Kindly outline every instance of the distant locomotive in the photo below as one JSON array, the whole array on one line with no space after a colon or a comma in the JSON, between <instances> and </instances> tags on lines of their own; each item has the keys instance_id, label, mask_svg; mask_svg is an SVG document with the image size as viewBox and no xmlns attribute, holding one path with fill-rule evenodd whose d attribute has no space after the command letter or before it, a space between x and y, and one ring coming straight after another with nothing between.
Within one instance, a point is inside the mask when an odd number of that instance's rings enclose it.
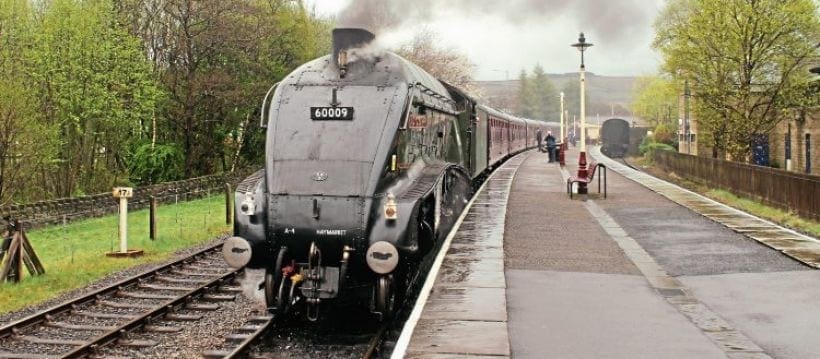
<instances>
[{"instance_id":1,"label":"distant locomotive","mask_svg":"<svg viewBox=\"0 0 820 359\"><path fill-rule=\"evenodd\" d=\"M630 124L625 120L616 118L612 118L605 121L602 126L601 131L601 139L602 145L601 150L603 154L613 158L620 158L626 155L630 146Z\"/></svg>"},{"instance_id":2,"label":"distant locomotive","mask_svg":"<svg viewBox=\"0 0 820 359\"><path fill-rule=\"evenodd\" d=\"M362 29L334 29L332 54L303 65L270 90L263 102L262 119L267 125L265 169L244 180L236 190L234 236L228 239L223 250L225 261L235 267L266 268L264 291L269 310L282 314L298 304L309 320L317 320L321 303L344 299L369 300L370 311L384 317L393 313L397 297L402 295L422 259L434 250L463 210L475 187L494 167L512 154L537 146L536 137L556 128L554 124L520 119L483 106L458 89L440 81L408 61L392 53L368 53L366 48L376 36Z\"/></svg>"}]
</instances>

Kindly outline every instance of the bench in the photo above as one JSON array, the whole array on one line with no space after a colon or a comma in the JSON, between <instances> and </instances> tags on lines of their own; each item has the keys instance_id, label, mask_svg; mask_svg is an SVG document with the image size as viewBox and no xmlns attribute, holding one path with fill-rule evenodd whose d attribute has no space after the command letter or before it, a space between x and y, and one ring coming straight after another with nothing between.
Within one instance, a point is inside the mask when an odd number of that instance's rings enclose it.
<instances>
[{"instance_id":1,"label":"bench","mask_svg":"<svg viewBox=\"0 0 820 359\"><path fill-rule=\"evenodd\" d=\"M606 166L603 164L599 164L593 160L588 166L588 172L587 177L579 178L575 176L570 176L567 180L567 191L571 199L573 198L573 184L579 184L581 183L588 184L592 182L595 176L596 172L599 166L603 169L604 187L604 198L607 198L607 179ZM598 176L598 193L601 193L601 176Z\"/></svg>"}]
</instances>

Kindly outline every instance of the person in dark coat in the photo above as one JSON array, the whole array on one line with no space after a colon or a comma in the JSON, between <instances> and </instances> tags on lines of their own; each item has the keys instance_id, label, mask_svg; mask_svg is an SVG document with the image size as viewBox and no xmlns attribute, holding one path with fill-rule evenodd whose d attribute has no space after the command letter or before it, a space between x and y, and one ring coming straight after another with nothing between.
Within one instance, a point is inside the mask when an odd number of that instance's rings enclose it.
<instances>
[{"instance_id":1,"label":"person in dark coat","mask_svg":"<svg viewBox=\"0 0 820 359\"><path fill-rule=\"evenodd\" d=\"M556 138L552 135L551 131L547 131L546 141L548 152L549 162L553 162L557 159L555 158Z\"/></svg>"}]
</instances>

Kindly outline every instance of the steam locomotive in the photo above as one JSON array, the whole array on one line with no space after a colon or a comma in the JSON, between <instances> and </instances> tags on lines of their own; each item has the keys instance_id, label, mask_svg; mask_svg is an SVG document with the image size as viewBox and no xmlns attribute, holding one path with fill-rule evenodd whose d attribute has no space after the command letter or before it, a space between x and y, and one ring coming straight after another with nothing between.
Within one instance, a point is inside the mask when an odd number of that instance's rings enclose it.
<instances>
[{"instance_id":1,"label":"steam locomotive","mask_svg":"<svg viewBox=\"0 0 820 359\"><path fill-rule=\"evenodd\" d=\"M617 118L611 118L604 122L601 129L601 137L602 145L601 150L603 154L613 158L622 158L627 154L630 144L630 124L625 120Z\"/></svg>"},{"instance_id":2,"label":"steam locomotive","mask_svg":"<svg viewBox=\"0 0 820 359\"><path fill-rule=\"evenodd\" d=\"M264 291L269 311L282 314L297 308L310 320L317 320L324 303L354 298L381 317L390 317L423 258L435 250L462 211L476 187L491 170L512 154L538 146L537 141L558 124L521 119L484 106L457 88L439 80L412 63L392 53L368 50L375 36L364 29L334 29L332 54L302 65L269 91L262 104L262 121L267 129L265 168L244 180L236 189L234 236L227 240L222 250L227 263L234 267L265 268Z\"/></svg>"}]
</instances>

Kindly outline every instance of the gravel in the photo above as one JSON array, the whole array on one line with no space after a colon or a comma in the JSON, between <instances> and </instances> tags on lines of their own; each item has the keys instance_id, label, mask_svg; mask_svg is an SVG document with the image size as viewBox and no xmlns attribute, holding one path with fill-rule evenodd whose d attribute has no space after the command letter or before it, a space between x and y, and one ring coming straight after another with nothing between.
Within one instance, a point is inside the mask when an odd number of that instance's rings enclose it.
<instances>
[{"instance_id":1,"label":"gravel","mask_svg":"<svg viewBox=\"0 0 820 359\"><path fill-rule=\"evenodd\" d=\"M0 327L34 314L40 311L77 298L115 283L134 276L141 273L189 256L194 253L224 240L227 236L221 236L203 244L178 251L168 260L160 263L152 264L143 264L124 270L110 274L105 277L94 282L86 287L80 288L63 293L52 299L39 303L30 306L20 310L0 315Z\"/></svg>"}]
</instances>

